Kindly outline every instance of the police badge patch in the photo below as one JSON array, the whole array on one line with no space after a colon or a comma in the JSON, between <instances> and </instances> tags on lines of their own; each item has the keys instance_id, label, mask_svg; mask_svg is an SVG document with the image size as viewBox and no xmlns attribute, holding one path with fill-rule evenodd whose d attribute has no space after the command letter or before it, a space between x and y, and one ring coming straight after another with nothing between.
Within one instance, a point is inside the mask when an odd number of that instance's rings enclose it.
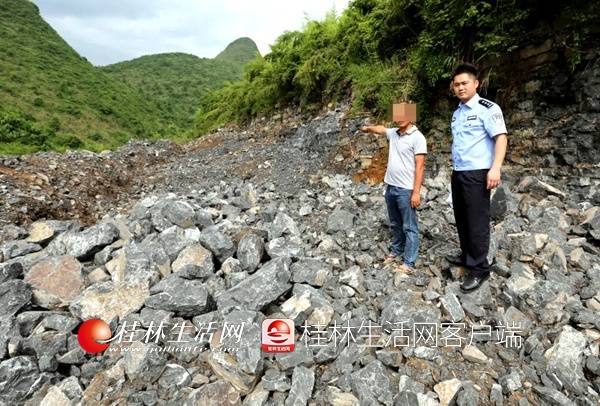
<instances>
[{"instance_id":1,"label":"police badge patch","mask_svg":"<svg viewBox=\"0 0 600 406\"><path fill-rule=\"evenodd\" d=\"M503 117L501 113L496 113L492 115L492 117L493 121L497 123L502 122L503 122Z\"/></svg>"}]
</instances>

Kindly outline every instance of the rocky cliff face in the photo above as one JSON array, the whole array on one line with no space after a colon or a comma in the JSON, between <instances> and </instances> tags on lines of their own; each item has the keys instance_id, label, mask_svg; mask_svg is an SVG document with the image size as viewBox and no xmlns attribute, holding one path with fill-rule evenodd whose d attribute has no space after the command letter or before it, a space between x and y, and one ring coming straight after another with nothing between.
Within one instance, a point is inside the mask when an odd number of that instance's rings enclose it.
<instances>
[{"instance_id":1,"label":"rocky cliff face","mask_svg":"<svg viewBox=\"0 0 600 406\"><path fill-rule=\"evenodd\" d=\"M520 64L525 66L522 72L515 73L522 76L521 80L514 81L521 86L511 88L504 97L508 102L509 113L508 118L512 130L511 145L512 151L510 155L514 162L527 166L553 167L564 166L575 168L597 167L600 162L600 57L592 56L585 60L582 68L573 74L567 66L561 65L560 59L544 47L532 49L523 55Z\"/></svg>"},{"instance_id":2,"label":"rocky cliff face","mask_svg":"<svg viewBox=\"0 0 600 406\"><path fill-rule=\"evenodd\" d=\"M380 176L385 141L356 132L363 119L349 119L342 107L308 121L289 112L269 122L259 120L244 131L224 130L188 145L134 143L114 153L38 154L22 158L2 157L3 234L0 255L0 401L7 404L116 404L266 405L335 404L433 405L516 404L596 405L600 399L600 169L589 160L598 154L577 138L597 123L597 92L571 97L572 107L539 106L538 98L550 98L532 77L521 106L535 115L519 119L517 109L509 113L509 126L531 128L531 138L514 136L503 182L492 198L494 275L476 293L464 294L458 288L463 271L443 259L458 248L453 216L448 202L449 172L447 144L432 142L420 216L421 246L416 270L410 275L398 271L397 264L384 262L390 238ZM294 321L296 346L292 353L261 353L261 325L266 318L285 318ZM79 346L76 335L81 321L98 317L109 323L114 340L104 353L88 354ZM593 86L599 75L596 61L577 78ZM542 127L555 143L539 155L530 148L544 148ZM562 148L558 140L577 136L575 152ZM567 126L557 127L556 118L568 111Z\"/></svg>"}]
</instances>

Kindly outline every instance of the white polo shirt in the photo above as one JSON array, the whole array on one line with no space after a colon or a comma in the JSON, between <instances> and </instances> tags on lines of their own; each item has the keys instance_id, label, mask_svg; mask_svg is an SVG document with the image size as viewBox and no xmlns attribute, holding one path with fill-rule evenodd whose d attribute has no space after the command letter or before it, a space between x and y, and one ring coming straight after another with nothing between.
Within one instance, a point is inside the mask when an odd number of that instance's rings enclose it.
<instances>
[{"instance_id":1,"label":"white polo shirt","mask_svg":"<svg viewBox=\"0 0 600 406\"><path fill-rule=\"evenodd\" d=\"M412 190L414 185L415 169L415 155L420 154L427 154L427 148L426 139L416 126L412 125L405 133L399 133L397 128L390 128L385 131L389 142L389 150L387 168L384 180L386 184Z\"/></svg>"}]
</instances>

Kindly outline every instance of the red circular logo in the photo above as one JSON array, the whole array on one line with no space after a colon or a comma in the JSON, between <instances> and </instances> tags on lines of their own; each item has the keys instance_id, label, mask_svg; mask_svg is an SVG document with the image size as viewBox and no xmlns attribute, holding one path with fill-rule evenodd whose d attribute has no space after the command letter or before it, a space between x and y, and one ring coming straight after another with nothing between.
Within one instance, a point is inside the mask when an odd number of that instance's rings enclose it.
<instances>
[{"instance_id":1,"label":"red circular logo","mask_svg":"<svg viewBox=\"0 0 600 406\"><path fill-rule=\"evenodd\" d=\"M112 337L112 333L108 324L100 319L89 319L82 323L79 328L77 336L80 345L87 353L98 353L103 351L110 345L107 343L102 343L98 340L107 340Z\"/></svg>"},{"instance_id":2,"label":"red circular logo","mask_svg":"<svg viewBox=\"0 0 600 406\"><path fill-rule=\"evenodd\" d=\"M284 343L288 338L290 334L290 329L288 325L284 321L280 320L275 320L269 324L267 330L267 334L269 338L272 342L277 344Z\"/></svg>"}]
</instances>

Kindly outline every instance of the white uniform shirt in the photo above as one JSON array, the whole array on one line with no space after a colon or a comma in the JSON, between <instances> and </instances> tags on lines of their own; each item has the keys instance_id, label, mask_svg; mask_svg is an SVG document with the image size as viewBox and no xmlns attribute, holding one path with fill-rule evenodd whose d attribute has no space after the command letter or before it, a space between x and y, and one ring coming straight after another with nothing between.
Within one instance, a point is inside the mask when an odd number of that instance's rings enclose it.
<instances>
[{"instance_id":1,"label":"white uniform shirt","mask_svg":"<svg viewBox=\"0 0 600 406\"><path fill-rule=\"evenodd\" d=\"M466 103L460 103L453 115L451 125L453 139L452 150L453 168L457 171L478 170L491 168L494 159L495 137L500 134L506 134L507 132L502 112L498 105L476 94Z\"/></svg>"}]
</instances>

